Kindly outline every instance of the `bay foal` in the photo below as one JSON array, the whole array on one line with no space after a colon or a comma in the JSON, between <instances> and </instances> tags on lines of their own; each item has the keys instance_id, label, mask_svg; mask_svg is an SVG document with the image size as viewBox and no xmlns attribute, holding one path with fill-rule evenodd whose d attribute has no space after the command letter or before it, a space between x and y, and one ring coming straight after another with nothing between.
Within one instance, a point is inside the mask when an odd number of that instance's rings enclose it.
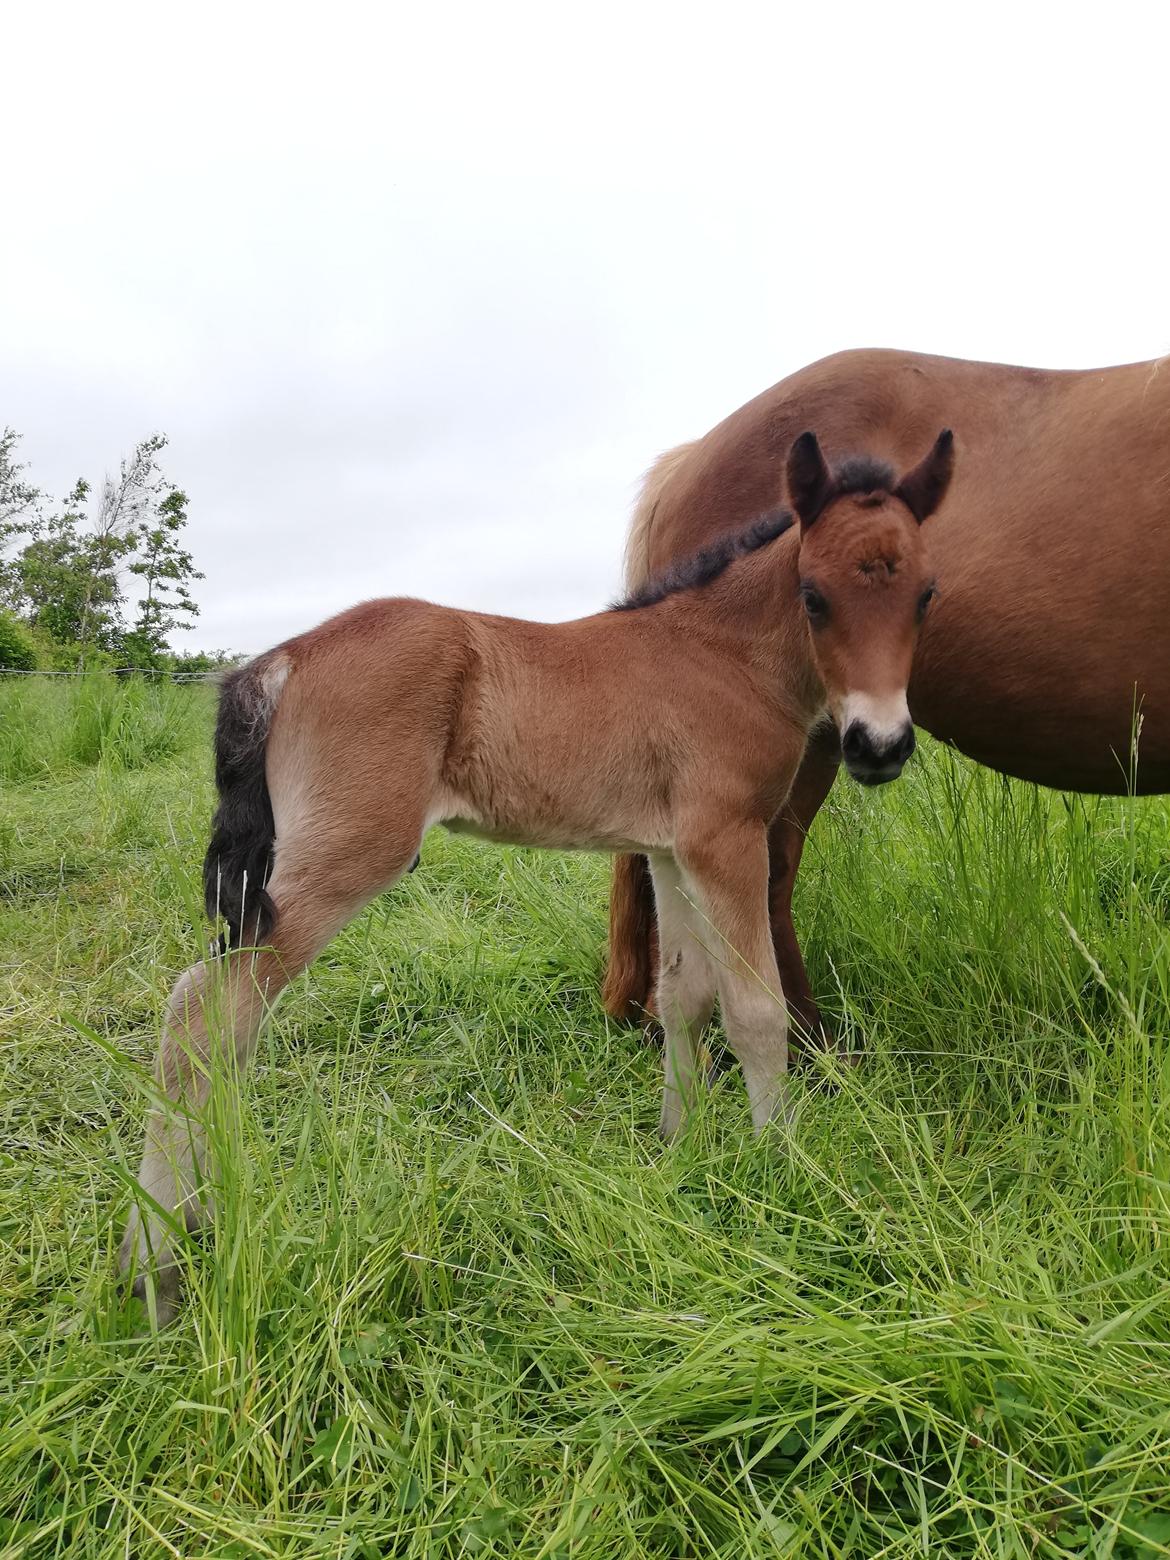
<instances>
[{"instance_id":1,"label":"bay foal","mask_svg":"<svg viewBox=\"0 0 1170 1560\"><path fill-rule=\"evenodd\" d=\"M843 732L853 773L874 784L895 777L914 745L905 696L917 631L934 588L921 524L940 504L951 477L953 450L950 432L900 481L883 463L857 457L830 471L812 433L795 440L786 467L795 515L779 510L699 553L606 613L565 624L536 624L399 599L367 602L266 653L224 680L216 734L217 811L205 868L207 910L228 923L221 954L183 973L169 1000L157 1070L164 1099L149 1118L139 1184L149 1198L133 1212L121 1255L142 1293L153 1262L161 1319L174 1308L177 1272L167 1226L152 1204L195 1225L202 1215L199 1119L219 1047L232 1046L242 1067L273 998L363 906L409 869L433 823L503 841L551 847L645 852L650 858L663 947L657 1002L666 1032L662 1133L677 1132L696 1084L696 1045L718 994L729 1046L741 1063L756 1130L785 1109L787 1018L768 921L768 826L786 799L811 730L828 714Z\"/></svg>"}]
</instances>

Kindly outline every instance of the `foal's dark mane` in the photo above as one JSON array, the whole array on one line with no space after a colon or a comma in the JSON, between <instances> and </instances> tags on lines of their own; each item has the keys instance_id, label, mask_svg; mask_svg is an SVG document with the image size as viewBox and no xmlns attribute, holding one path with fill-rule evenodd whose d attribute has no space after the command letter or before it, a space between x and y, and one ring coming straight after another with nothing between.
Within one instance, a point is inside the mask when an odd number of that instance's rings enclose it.
<instances>
[{"instance_id":1,"label":"foal's dark mane","mask_svg":"<svg viewBox=\"0 0 1170 1560\"><path fill-rule=\"evenodd\" d=\"M736 560L759 549L793 527L794 515L788 509L778 509L764 514L743 530L726 534L699 551L674 563L612 604L611 610L622 611L652 606L679 592L706 585L719 576Z\"/></svg>"},{"instance_id":2,"label":"foal's dark mane","mask_svg":"<svg viewBox=\"0 0 1170 1560\"><path fill-rule=\"evenodd\" d=\"M897 484L896 472L885 462L868 454L844 458L833 470L833 497L849 494L882 492L893 494Z\"/></svg>"},{"instance_id":3,"label":"foal's dark mane","mask_svg":"<svg viewBox=\"0 0 1170 1560\"><path fill-rule=\"evenodd\" d=\"M775 509L764 514L742 531L728 533L699 551L674 563L612 604L611 610L622 611L652 606L679 592L707 585L722 574L736 560L759 549L789 530L795 522L790 509ZM833 470L832 498L850 494L893 493L897 483L896 475L888 463L867 455L845 458Z\"/></svg>"}]
</instances>

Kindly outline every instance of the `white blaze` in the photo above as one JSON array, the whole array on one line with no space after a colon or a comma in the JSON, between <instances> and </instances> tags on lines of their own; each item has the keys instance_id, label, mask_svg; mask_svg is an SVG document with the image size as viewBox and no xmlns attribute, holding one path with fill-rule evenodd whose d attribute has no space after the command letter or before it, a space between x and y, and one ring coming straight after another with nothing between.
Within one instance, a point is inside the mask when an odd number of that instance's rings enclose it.
<instances>
[{"instance_id":1,"label":"white blaze","mask_svg":"<svg viewBox=\"0 0 1170 1560\"><path fill-rule=\"evenodd\" d=\"M844 698L838 719L842 737L853 723L857 723L866 731L873 746L879 751L899 740L911 722L905 692L893 696L877 697L863 693L850 693Z\"/></svg>"}]
</instances>

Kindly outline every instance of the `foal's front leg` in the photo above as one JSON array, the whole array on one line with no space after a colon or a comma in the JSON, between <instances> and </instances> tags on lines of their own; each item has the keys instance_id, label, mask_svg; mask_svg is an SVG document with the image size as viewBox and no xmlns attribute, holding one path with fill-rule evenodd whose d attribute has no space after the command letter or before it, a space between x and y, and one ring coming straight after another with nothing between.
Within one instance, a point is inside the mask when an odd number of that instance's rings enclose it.
<instances>
[{"instance_id":1,"label":"foal's front leg","mask_svg":"<svg viewBox=\"0 0 1170 1560\"><path fill-rule=\"evenodd\" d=\"M770 880L769 891L771 928L781 980L788 1005L792 1043L802 1050L835 1049L832 1036L821 1014L808 979L792 917L792 895L808 832L816 815L829 794L840 766L840 740L835 726L817 728L811 736L785 805L773 820L769 833Z\"/></svg>"},{"instance_id":2,"label":"foal's front leg","mask_svg":"<svg viewBox=\"0 0 1170 1560\"><path fill-rule=\"evenodd\" d=\"M701 936L695 936L694 913L681 873L673 857L662 855L649 858L654 888L660 950L656 996L657 1011L663 1025L664 1091L660 1124L661 1135L668 1140L676 1135L694 1100L697 1078L697 1047L703 1031L712 1016L716 991L715 973Z\"/></svg>"},{"instance_id":3,"label":"foal's front leg","mask_svg":"<svg viewBox=\"0 0 1170 1560\"><path fill-rule=\"evenodd\" d=\"M709 835L696 831L679 842L676 856L704 918L703 933L716 970L720 1004L729 1047L740 1062L748 1091L754 1126L759 1132L776 1116L787 1115L788 1019L769 922L768 903L769 866L766 828L762 822L746 822Z\"/></svg>"}]
</instances>

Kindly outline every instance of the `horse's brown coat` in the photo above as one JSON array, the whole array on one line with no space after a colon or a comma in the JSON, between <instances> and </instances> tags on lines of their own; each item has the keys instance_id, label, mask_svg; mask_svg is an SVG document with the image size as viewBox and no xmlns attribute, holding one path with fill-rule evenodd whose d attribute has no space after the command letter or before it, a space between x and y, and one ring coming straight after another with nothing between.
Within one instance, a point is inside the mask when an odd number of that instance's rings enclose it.
<instances>
[{"instance_id":1,"label":"horse's brown coat","mask_svg":"<svg viewBox=\"0 0 1170 1560\"><path fill-rule=\"evenodd\" d=\"M1117 793L1129 788L1135 711L1141 721L1135 789L1148 793L1170 790L1170 359L1093 371L1053 372L887 351L843 353L803 369L745 405L700 440L666 454L651 472L634 519L627 557L630 584L785 497L780 451L805 427L815 427L830 459L863 448L899 467L943 425L955 427L962 452L944 516L931 531L931 550L940 588L916 648L908 698L915 722L984 764L1020 778L1062 788ZM773 930L784 986L797 1018L814 1030L819 1023L788 909L805 833L836 776L838 750L830 738L816 736L771 837ZM613 1013L636 1013L649 998L651 958L637 926L649 889L639 864L624 857L616 865L606 1003Z\"/></svg>"}]
</instances>

